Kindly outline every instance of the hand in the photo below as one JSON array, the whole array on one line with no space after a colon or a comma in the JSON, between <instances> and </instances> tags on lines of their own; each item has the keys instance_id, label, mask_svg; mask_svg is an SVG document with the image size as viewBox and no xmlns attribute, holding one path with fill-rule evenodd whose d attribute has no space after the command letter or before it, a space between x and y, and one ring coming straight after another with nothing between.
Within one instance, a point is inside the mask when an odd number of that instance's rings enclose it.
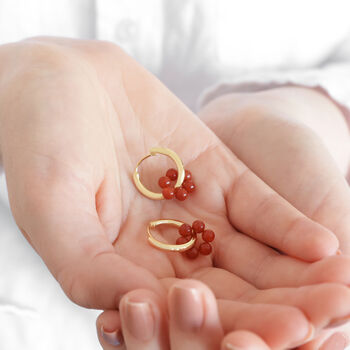
<instances>
[{"instance_id":1,"label":"hand","mask_svg":"<svg viewBox=\"0 0 350 350\"><path fill-rule=\"evenodd\" d=\"M318 306L327 303L329 312L336 303L330 304L326 293L331 290L330 284L322 287L324 292L323 296L315 294L316 286L301 289L297 294L301 301L307 293L310 305L301 307L302 313L298 308L276 304L269 305L257 303L254 298L248 299L248 291L234 302L229 302L225 300L216 300L211 291L203 284L194 280L177 280L166 283L168 288L168 310L164 309L156 295L146 290L139 290L130 292L121 299L120 311L110 310L101 314L97 320L97 329L100 342L104 350L122 349L133 350L191 350L195 349L206 350L221 349L260 350L293 348L302 342L295 337L307 320L304 315L311 315L311 321L314 322L316 314L321 311L313 301L315 297ZM344 337L335 334L319 349L324 350L336 350L344 348ZM217 302L219 307L219 313L224 314L223 309L228 308L226 316L220 318L224 327L235 331L228 331L226 335L222 340L222 329L218 314ZM269 294L281 294L280 299L296 298L292 293L287 294L281 290ZM312 339L315 329L311 327L307 336ZM346 294L346 287L343 287Z\"/></svg>"},{"instance_id":2,"label":"hand","mask_svg":"<svg viewBox=\"0 0 350 350\"><path fill-rule=\"evenodd\" d=\"M332 280L347 283L350 277L343 267L348 265L348 260L334 257L313 264L307 263L335 253L338 247L336 237L327 229L307 218L261 181L223 146L219 139L154 78L115 46L110 44L59 39L36 39L2 47L0 54L1 66L7 68L1 75L0 107L1 111L0 145L8 185L11 207L18 226L45 262L68 296L79 305L104 309L116 309L122 296L130 290L146 288L161 296L166 293L159 279L190 276L204 281L218 294L227 295L228 303L220 312L222 318L233 312L238 292L251 291L244 297L254 302L255 295L272 302L281 303L281 295L289 295L288 304L301 308L309 306L296 288L271 294L262 294L254 287L270 288L288 284L293 286ZM136 162L156 144L175 149L194 176L199 189L186 203L153 202L139 194L132 184L131 175ZM157 251L147 243L145 230L148 220L167 216L189 222L196 218L206 218L206 223L217 232L214 259L206 256L191 262L178 254ZM349 296L342 286L326 286L329 303L342 300L342 309L326 307L310 320L319 328L350 312ZM303 315L295 331L273 339L273 346L285 346L308 335L310 322ZM312 286L313 303L325 294L324 286ZM264 244L306 261L300 261L280 254ZM156 181L154 173L144 175L145 181ZM328 276L321 273L330 269L337 271L336 275ZM259 282L260 274L268 274L272 277ZM232 323L222 322L229 325L225 332L232 330ZM261 264L271 259L275 264ZM247 285L240 277L254 284ZM158 162L152 169L161 168ZM284 268L291 270L286 276Z\"/></svg>"},{"instance_id":3,"label":"hand","mask_svg":"<svg viewBox=\"0 0 350 350\"><path fill-rule=\"evenodd\" d=\"M336 233L341 243L340 248L345 255L350 254L350 236L348 232L350 221L350 191L344 177L348 169L350 140L348 130L342 114L329 99L317 92L309 89L288 87L250 94L228 94L213 101L200 112L201 117L233 152L256 174L303 213ZM318 349L320 345L330 335L328 330L314 341L301 348L305 350ZM335 349L330 338L329 349ZM284 283L281 278L280 283Z\"/></svg>"},{"instance_id":4,"label":"hand","mask_svg":"<svg viewBox=\"0 0 350 350\"><path fill-rule=\"evenodd\" d=\"M130 292L121 299L120 312L113 310L106 311L97 318L97 328L100 342L104 350L111 350L115 349L124 350L155 350L168 349L168 322L171 346L171 350L218 349L221 344L222 349L229 349L228 343L233 350L236 345L242 350L252 349L257 350L266 350L270 349L262 339L253 333L245 330L234 331L222 340L223 333L219 318L216 299L210 290L202 283L192 280L179 280L172 285L168 293L169 312L167 318L155 294L146 290L138 290ZM275 309L284 308L283 306L275 306ZM123 336L121 331L123 323Z\"/></svg>"},{"instance_id":5,"label":"hand","mask_svg":"<svg viewBox=\"0 0 350 350\"><path fill-rule=\"evenodd\" d=\"M119 349L123 344L129 350L160 350L193 349L210 350L219 348L221 342L221 349L229 349L226 344L234 345L238 343L243 350L257 349L283 349L297 346L317 337L311 344L318 346L335 331L322 331L348 321L349 317L348 305L349 299L349 291L347 287L332 283L325 283L296 288L275 288L264 290L258 290L238 277L232 278L228 273L218 269L215 277L215 272L203 279L215 292L216 302L209 289L197 281L169 279L163 280L169 291L168 298L168 309L160 302L158 297L149 291L142 290L130 292L121 300L120 313L116 310L105 311L97 320L97 328L101 344L105 350ZM185 303L179 302L173 291L178 288L187 289L186 295L191 295L191 299ZM145 309L154 311L148 313L129 309L128 301L145 302ZM146 328L146 322L153 329L157 330L145 337L136 330ZM333 337L328 340L330 347L322 347L322 350L339 350L334 345L334 340L340 345L339 339ZM221 325L226 336L221 340ZM167 324L168 319L165 315L169 315L171 324ZM129 314L134 311L131 323ZM120 341L122 333L126 341ZM345 343L345 338L340 335L340 339ZM240 333L247 330L249 334ZM202 319L198 321L199 314ZM203 300L198 304L198 299ZM314 347L304 349L316 349Z\"/></svg>"}]
</instances>

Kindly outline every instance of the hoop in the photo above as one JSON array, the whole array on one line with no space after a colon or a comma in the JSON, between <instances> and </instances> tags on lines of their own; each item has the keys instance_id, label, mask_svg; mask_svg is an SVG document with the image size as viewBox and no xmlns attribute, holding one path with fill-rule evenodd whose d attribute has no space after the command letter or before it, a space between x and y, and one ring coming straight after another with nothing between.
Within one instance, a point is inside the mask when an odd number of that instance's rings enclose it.
<instances>
[{"instance_id":1,"label":"hoop","mask_svg":"<svg viewBox=\"0 0 350 350\"><path fill-rule=\"evenodd\" d=\"M183 252L188 250L193 247L197 239L197 238L192 237L191 240L181 245L171 244L164 243L154 238L150 230L160 225L170 225L175 227L179 227L183 225L184 223L180 221L176 220L168 219L159 219L161 220L157 220L149 222L148 227L147 225L148 240L150 244L159 249L168 251Z\"/></svg>"},{"instance_id":2,"label":"hoop","mask_svg":"<svg viewBox=\"0 0 350 350\"><path fill-rule=\"evenodd\" d=\"M173 151L167 148L158 147L154 147L150 149L150 153L141 159L137 164L133 174L133 180L137 189L145 196L151 199L160 200L165 199L162 193L153 192L148 189L142 184L140 180L139 167L142 162L146 159L152 156L159 154L165 155L172 159L175 163L177 168L178 173L178 177L176 182L175 187L176 188L181 186L184 180L185 176L185 172L183 164L181 160L177 154Z\"/></svg>"}]
</instances>

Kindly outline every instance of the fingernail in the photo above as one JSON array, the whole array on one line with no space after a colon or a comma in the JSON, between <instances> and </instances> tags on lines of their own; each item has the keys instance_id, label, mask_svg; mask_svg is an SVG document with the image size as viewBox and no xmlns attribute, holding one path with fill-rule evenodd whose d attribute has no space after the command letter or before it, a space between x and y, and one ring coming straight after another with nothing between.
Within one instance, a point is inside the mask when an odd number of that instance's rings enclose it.
<instances>
[{"instance_id":1,"label":"fingernail","mask_svg":"<svg viewBox=\"0 0 350 350\"><path fill-rule=\"evenodd\" d=\"M346 335L342 333L336 333L331 336L331 337L327 339L323 345L322 344L321 350L344 350L347 346L349 342L349 341Z\"/></svg>"},{"instance_id":2,"label":"fingernail","mask_svg":"<svg viewBox=\"0 0 350 350\"><path fill-rule=\"evenodd\" d=\"M315 335L315 329L314 327L310 322L309 326L309 330L307 336L304 338L303 343L305 343L313 339Z\"/></svg>"},{"instance_id":3,"label":"fingernail","mask_svg":"<svg viewBox=\"0 0 350 350\"><path fill-rule=\"evenodd\" d=\"M127 301L126 304L125 316L125 320L126 326L129 332L136 340L143 341L149 341L154 336L155 328L155 321L151 307L149 303L145 302L141 302Z\"/></svg>"},{"instance_id":4,"label":"fingernail","mask_svg":"<svg viewBox=\"0 0 350 350\"><path fill-rule=\"evenodd\" d=\"M242 348L239 348L231 344L227 343L225 346L225 349L230 350L242 350Z\"/></svg>"},{"instance_id":5,"label":"fingernail","mask_svg":"<svg viewBox=\"0 0 350 350\"><path fill-rule=\"evenodd\" d=\"M315 334L315 330L314 326L310 323L309 324L309 329L307 335L301 340L302 341L296 342L289 347L294 348L298 346L308 342L314 338Z\"/></svg>"},{"instance_id":6,"label":"fingernail","mask_svg":"<svg viewBox=\"0 0 350 350\"><path fill-rule=\"evenodd\" d=\"M108 332L104 330L103 326L101 326L101 334L104 340L109 344L115 346L119 346L123 345L124 341L122 333L120 330L117 330L112 332Z\"/></svg>"},{"instance_id":7,"label":"fingernail","mask_svg":"<svg viewBox=\"0 0 350 350\"><path fill-rule=\"evenodd\" d=\"M331 328L340 326L346 323L350 320L350 315L349 315L342 317L333 319L328 325L327 328Z\"/></svg>"},{"instance_id":8,"label":"fingernail","mask_svg":"<svg viewBox=\"0 0 350 350\"><path fill-rule=\"evenodd\" d=\"M202 296L200 294L196 289L192 288L188 288L180 286L175 285L171 291L170 304L171 310L171 315L174 316L174 321L179 328L186 332L199 330L201 328L204 321L204 312Z\"/></svg>"}]
</instances>

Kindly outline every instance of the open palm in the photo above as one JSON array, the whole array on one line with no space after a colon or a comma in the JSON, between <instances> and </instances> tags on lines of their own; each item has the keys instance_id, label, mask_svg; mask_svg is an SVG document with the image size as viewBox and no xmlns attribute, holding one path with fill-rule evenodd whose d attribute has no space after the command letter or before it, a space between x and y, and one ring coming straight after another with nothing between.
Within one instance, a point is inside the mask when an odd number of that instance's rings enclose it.
<instances>
[{"instance_id":1,"label":"open palm","mask_svg":"<svg viewBox=\"0 0 350 350\"><path fill-rule=\"evenodd\" d=\"M284 87L250 94L227 94L213 101L200 112L201 116L221 140L254 172L298 209L313 220L332 230L337 236L340 242L340 249L345 256L350 254L350 245L349 227L350 219L350 189L345 179L345 175L348 167L348 151L349 137L343 116L330 99L313 90L295 87ZM313 342L306 345L304 350L318 349L326 337L337 329L325 332ZM332 275L332 271L325 269L324 274ZM323 140L317 133L321 131L325 138ZM332 128L332 133L327 127L328 123ZM284 279L279 279L281 286ZM324 130L329 130L327 135ZM349 334L349 326L346 333Z\"/></svg>"},{"instance_id":2,"label":"open palm","mask_svg":"<svg viewBox=\"0 0 350 350\"><path fill-rule=\"evenodd\" d=\"M19 66L12 62L3 79L7 88L2 94L2 109L4 113L0 137L12 211L18 225L71 299L82 306L106 309L116 308L122 295L136 288L148 288L159 294L165 293L161 280L177 277L193 277L204 281L213 289L217 297L227 299L230 304L248 290L276 288L253 297L252 292L246 295L247 302L287 304L306 309L316 298L309 295L329 294L329 304L317 315L308 315L315 326L323 327L333 319L344 317L350 310L350 297L346 289L335 285L309 287L308 304L294 288L279 290L278 286L292 286L329 281L320 271L349 263L342 257L331 257L322 262L308 263L336 253L338 243L334 235L327 229L304 216L257 177L222 144L217 137L153 77L117 48L109 44L52 39L39 39L4 48L16 53L17 60L25 63ZM138 193L130 179L136 162L156 145L170 148L177 152L193 175L198 189L186 202L168 201L152 201ZM145 229L148 222L159 218L171 218L190 223L195 219L201 219L216 232L213 255L191 261L176 253L166 253L155 249L147 243ZM155 173L167 170L161 159L152 165L152 171L144 170L143 181L149 184L157 180ZM295 328L294 340L300 340L308 334L308 323L305 317L304 327ZM228 305L221 311L225 329L231 328ZM287 345L290 339L285 336L269 342L277 348ZM336 282L348 282L350 274L333 277ZM164 232L164 239L175 240L175 236ZM343 300L342 308L333 307L337 300ZM2 54L2 61L6 64L9 56ZM293 257L280 255L279 251Z\"/></svg>"}]
</instances>

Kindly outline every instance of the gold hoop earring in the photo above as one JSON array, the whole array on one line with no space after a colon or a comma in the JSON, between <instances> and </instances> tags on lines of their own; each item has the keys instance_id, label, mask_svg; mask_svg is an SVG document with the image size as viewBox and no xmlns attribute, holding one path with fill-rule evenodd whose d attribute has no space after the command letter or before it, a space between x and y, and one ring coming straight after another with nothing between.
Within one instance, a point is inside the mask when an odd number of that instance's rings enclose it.
<instances>
[{"instance_id":1,"label":"gold hoop earring","mask_svg":"<svg viewBox=\"0 0 350 350\"><path fill-rule=\"evenodd\" d=\"M154 147L150 149L150 153L141 159L137 164L133 174L133 180L135 185L139 192L148 198L156 200L171 199L175 197L179 200L185 200L188 196L188 194L194 192L195 186L192 180L192 175L187 169L186 171L180 158L175 152L170 149L161 147ZM161 154L167 156L173 160L176 166L176 169L169 169L166 174L166 176L161 177L158 182L159 186L162 188L162 192L159 193L151 191L144 186L140 180L139 167L142 162L146 159L157 154ZM170 181L176 181L174 187Z\"/></svg>"},{"instance_id":2,"label":"gold hoop earring","mask_svg":"<svg viewBox=\"0 0 350 350\"><path fill-rule=\"evenodd\" d=\"M212 251L212 247L211 242L215 240L215 235L214 231L205 228L204 222L200 220L195 220L190 227L190 225L178 220L168 219L158 219L160 220L150 221L147 227L148 240L151 245L161 250L185 253L188 258L193 259L197 258L199 254L204 255L209 255ZM170 244L159 241L153 236L151 230L161 225L169 225L175 227L177 227L180 235L176 241L176 244ZM202 243L196 247L196 243L198 240L198 235L201 235Z\"/></svg>"},{"instance_id":3,"label":"gold hoop earring","mask_svg":"<svg viewBox=\"0 0 350 350\"><path fill-rule=\"evenodd\" d=\"M160 219L158 220L152 221L148 224L147 228L148 240L150 244L159 249L169 251L179 252L183 252L192 248L197 240L197 236L192 236L187 242L180 244L170 244L162 242L156 239L152 234L151 229L155 228L161 225L169 225L175 227L180 228L184 223L180 221L171 219Z\"/></svg>"}]
</instances>

